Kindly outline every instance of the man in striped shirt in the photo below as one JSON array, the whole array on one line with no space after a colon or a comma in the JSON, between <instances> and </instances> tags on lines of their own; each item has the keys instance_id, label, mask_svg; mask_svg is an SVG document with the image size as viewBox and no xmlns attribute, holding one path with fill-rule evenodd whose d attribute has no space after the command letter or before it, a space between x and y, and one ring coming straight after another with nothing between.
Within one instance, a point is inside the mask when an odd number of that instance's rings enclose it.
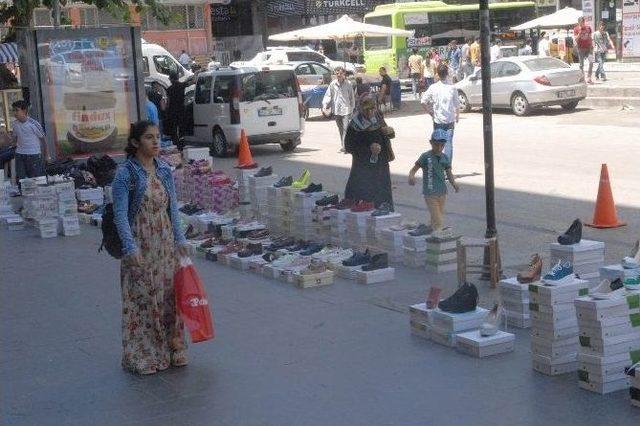
<instances>
[{"instance_id":1,"label":"man in striped shirt","mask_svg":"<svg viewBox=\"0 0 640 426\"><path fill-rule=\"evenodd\" d=\"M16 144L16 151L15 160L16 168L15 172L18 179L29 177L35 177L44 175L44 158L48 158L47 147L44 138L45 135L42 126L34 119L28 116L28 104L23 100L19 100L12 104L13 113L16 120L12 121L12 136L14 144Z\"/></svg>"}]
</instances>

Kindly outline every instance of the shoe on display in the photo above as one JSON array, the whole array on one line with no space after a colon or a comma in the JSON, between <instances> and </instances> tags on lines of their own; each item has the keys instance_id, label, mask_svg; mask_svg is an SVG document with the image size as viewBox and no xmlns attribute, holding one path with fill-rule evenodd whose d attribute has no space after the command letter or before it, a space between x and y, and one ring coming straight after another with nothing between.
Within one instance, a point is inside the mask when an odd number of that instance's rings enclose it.
<instances>
[{"instance_id":1,"label":"shoe on display","mask_svg":"<svg viewBox=\"0 0 640 426\"><path fill-rule=\"evenodd\" d=\"M295 261L301 257L299 255L294 253L289 253L291 254L287 254L283 255L276 259L272 261L272 266L277 267L287 267L292 265Z\"/></svg>"},{"instance_id":2,"label":"shoe on display","mask_svg":"<svg viewBox=\"0 0 640 426\"><path fill-rule=\"evenodd\" d=\"M575 275L573 271L573 267L571 263L567 261L559 260L552 268L548 273L543 276L542 282L549 285L558 285L567 284L573 282L575 278Z\"/></svg>"},{"instance_id":3,"label":"shoe on display","mask_svg":"<svg viewBox=\"0 0 640 426\"><path fill-rule=\"evenodd\" d=\"M429 225L423 224L419 224L416 228L408 233L411 236L425 236L430 234L433 232L433 228Z\"/></svg>"},{"instance_id":4,"label":"shoe on display","mask_svg":"<svg viewBox=\"0 0 640 426\"><path fill-rule=\"evenodd\" d=\"M320 192L324 189L323 188L322 184L318 184L312 183L305 188L301 190L301 192L308 193Z\"/></svg>"},{"instance_id":5,"label":"shoe on display","mask_svg":"<svg viewBox=\"0 0 640 426\"><path fill-rule=\"evenodd\" d=\"M636 291L640 290L640 274L639 276L627 278L624 279L624 285L627 290Z\"/></svg>"},{"instance_id":6,"label":"shoe on display","mask_svg":"<svg viewBox=\"0 0 640 426\"><path fill-rule=\"evenodd\" d=\"M245 248L239 251L238 252L238 257L242 257L243 258L253 256L260 255L263 253L262 244L258 243L249 243Z\"/></svg>"},{"instance_id":7,"label":"shoe on display","mask_svg":"<svg viewBox=\"0 0 640 426\"><path fill-rule=\"evenodd\" d=\"M319 200L315 201L316 206L325 206L334 205L338 204L339 200L339 198L337 194L335 195L330 195L326 196Z\"/></svg>"},{"instance_id":8,"label":"shoe on display","mask_svg":"<svg viewBox=\"0 0 640 426\"><path fill-rule=\"evenodd\" d=\"M187 227L187 228L184 235L186 239L191 239L196 238L199 234L200 233L196 231L193 225L189 224Z\"/></svg>"},{"instance_id":9,"label":"shoe on display","mask_svg":"<svg viewBox=\"0 0 640 426\"><path fill-rule=\"evenodd\" d=\"M355 251L351 257L343 261L342 264L349 267L365 265L371 261L371 257L368 249L364 252Z\"/></svg>"},{"instance_id":10,"label":"shoe on display","mask_svg":"<svg viewBox=\"0 0 640 426\"><path fill-rule=\"evenodd\" d=\"M431 233L431 238L440 239L448 239L453 237L453 233L450 227L446 227L439 230L436 230Z\"/></svg>"},{"instance_id":11,"label":"shoe on display","mask_svg":"<svg viewBox=\"0 0 640 426\"><path fill-rule=\"evenodd\" d=\"M268 229L262 229L260 230L255 230L251 231L247 234L247 238L251 240L260 240L266 238L270 235L270 233Z\"/></svg>"},{"instance_id":12,"label":"shoe on display","mask_svg":"<svg viewBox=\"0 0 640 426\"><path fill-rule=\"evenodd\" d=\"M398 225L394 225L389 228L390 230L395 231L412 230L417 228L418 224L414 222L402 222L402 223Z\"/></svg>"},{"instance_id":13,"label":"shoe on display","mask_svg":"<svg viewBox=\"0 0 640 426\"><path fill-rule=\"evenodd\" d=\"M298 241L298 242L293 245L290 246L287 250L291 252L298 252L306 249L311 243L307 241L301 240Z\"/></svg>"},{"instance_id":14,"label":"shoe on display","mask_svg":"<svg viewBox=\"0 0 640 426\"><path fill-rule=\"evenodd\" d=\"M270 176L272 173L272 166L267 166L269 167L262 167L255 175L254 173L254 177L263 177Z\"/></svg>"},{"instance_id":15,"label":"shoe on display","mask_svg":"<svg viewBox=\"0 0 640 426\"><path fill-rule=\"evenodd\" d=\"M612 299L624 296L625 292L624 284L620 278L616 278L614 281L610 281L607 279L603 279L598 286L594 288L590 291L590 295L593 299L597 300L601 300Z\"/></svg>"},{"instance_id":16,"label":"shoe on display","mask_svg":"<svg viewBox=\"0 0 640 426\"><path fill-rule=\"evenodd\" d=\"M582 237L582 223L579 219L575 219L565 233L559 236L557 240L559 244L564 245L570 245L574 244L579 243Z\"/></svg>"},{"instance_id":17,"label":"shoe on display","mask_svg":"<svg viewBox=\"0 0 640 426\"><path fill-rule=\"evenodd\" d=\"M300 272L301 275L311 275L325 272L327 270L326 267L322 261L316 259L312 259L311 263L305 268L301 271Z\"/></svg>"},{"instance_id":18,"label":"shoe on display","mask_svg":"<svg viewBox=\"0 0 640 426\"><path fill-rule=\"evenodd\" d=\"M437 307L440 300L441 288L440 288L436 286L432 286L429 290L429 292L426 301L426 308L429 309L434 309Z\"/></svg>"},{"instance_id":19,"label":"shoe on display","mask_svg":"<svg viewBox=\"0 0 640 426\"><path fill-rule=\"evenodd\" d=\"M311 242L304 250L300 251L300 255L305 256L310 256L320 251L325 247L324 244L312 243Z\"/></svg>"},{"instance_id":20,"label":"shoe on display","mask_svg":"<svg viewBox=\"0 0 640 426\"><path fill-rule=\"evenodd\" d=\"M293 183L293 177L291 176L285 176L287 177L282 177L279 181L274 184L273 186L277 188L284 187L290 187Z\"/></svg>"},{"instance_id":21,"label":"shoe on display","mask_svg":"<svg viewBox=\"0 0 640 426\"><path fill-rule=\"evenodd\" d=\"M270 263L277 259L279 257L277 253L273 252L266 252L262 257L263 260Z\"/></svg>"},{"instance_id":22,"label":"shoe on display","mask_svg":"<svg viewBox=\"0 0 640 426\"><path fill-rule=\"evenodd\" d=\"M483 323L480 329L480 335L484 337L492 336L497 333L501 317L502 311L498 303L497 302L488 314Z\"/></svg>"},{"instance_id":23,"label":"shoe on display","mask_svg":"<svg viewBox=\"0 0 640 426\"><path fill-rule=\"evenodd\" d=\"M292 185L291 186L296 189L300 189L305 188L311 183L311 175L309 171L310 170L305 169L297 180L293 181Z\"/></svg>"},{"instance_id":24,"label":"shoe on display","mask_svg":"<svg viewBox=\"0 0 640 426\"><path fill-rule=\"evenodd\" d=\"M388 215L392 212L394 212L394 208L392 207L394 206L389 203L385 202L383 202L372 212L372 216L384 216Z\"/></svg>"},{"instance_id":25,"label":"shoe on display","mask_svg":"<svg viewBox=\"0 0 640 426\"><path fill-rule=\"evenodd\" d=\"M354 205L354 201L350 199L344 198L346 199L343 199L338 203L336 207L338 210L342 210L351 209Z\"/></svg>"},{"instance_id":26,"label":"shoe on display","mask_svg":"<svg viewBox=\"0 0 640 426\"><path fill-rule=\"evenodd\" d=\"M372 211L374 210L374 206L373 202L363 201L365 200L360 200L355 203L355 204L351 209L352 212L363 212Z\"/></svg>"},{"instance_id":27,"label":"shoe on display","mask_svg":"<svg viewBox=\"0 0 640 426\"><path fill-rule=\"evenodd\" d=\"M267 249L273 251L289 247L295 244L295 240L293 238L289 237L283 237L285 238L281 238L273 240L271 244L269 245Z\"/></svg>"},{"instance_id":28,"label":"shoe on display","mask_svg":"<svg viewBox=\"0 0 640 426\"><path fill-rule=\"evenodd\" d=\"M362 267L362 271L371 271L380 269L384 269L389 267L388 260L388 253L379 253L372 256L370 262Z\"/></svg>"},{"instance_id":29,"label":"shoe on display","mask_svg":"<svg viewBox=\"0 0 640 426\"><path fill-rule=\"evenodd\" d=\"M242 249L241 245L236 242L232 242L228 244L218 253L221 254L231 254L237 252Z\"/></svg>"},{"instance_id":30,"label":"shoe on display","mask_svg":"<svg viewBox=\"0 0 640 426\"><path fill-rule=\"evenodd\" d=\"M464 313L473 311L476 309L478 300L478 292L476 286L470 283L466 282L461 286L459 287L455 293L445 300L439 302L438 306L443 312L458 313Z\"/></svg>"},{"instance_id":31,"label":"shoe on display","mask_svg":"<svg viewBox=\"0 0 640 426\"><path fill-rule=\"evenodd\" d=\"M539 254L535 253L531 258L529 265L525 271L522 271L517 274L517 281L522 284L526 284L534 282L539 280L541 276L543 262Z\"/></svg>"},{"instance_id":32,"label":"shoe on display","mask_svg":"<svg viewBox=\"0 0 640 426\"><path fill-rule=\"evenodd\" d=\"M345 260L353 256L353 251L350 249L346 249L338 248L335 252L327 256L326 261L332 263L341 263Z\"/></svg>"},{"instance_id":33,"label":"shoe on display","mask_svg":"<svg viewBox=\"0 0 640 426\"><path fill-rule=\"evenodd\" d=\"M624 257L621 263L624 269L633 269L640 268L640 241L636 241L636 242L630 256Z\"/></svg>"}]
</instances>

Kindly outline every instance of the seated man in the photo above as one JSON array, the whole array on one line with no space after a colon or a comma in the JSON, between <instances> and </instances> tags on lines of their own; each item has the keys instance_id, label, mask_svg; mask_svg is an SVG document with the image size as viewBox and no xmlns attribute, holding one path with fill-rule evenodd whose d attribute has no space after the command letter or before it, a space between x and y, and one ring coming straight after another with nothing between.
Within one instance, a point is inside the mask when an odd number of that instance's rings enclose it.
<instances>
[{"instance_id":1,"label":"seated man","mask_svg":"<svg viewBox=\"0 0 640 426\"><path fill-rule=\"evenodd\" d=\"M382 67L378 70L381 77L381 83L380 90L378 94L378 105L386 106L389 102L390 93L391 89L391 85L392 81L387 72L385 67Z\"/></svg>"}]
</instances>

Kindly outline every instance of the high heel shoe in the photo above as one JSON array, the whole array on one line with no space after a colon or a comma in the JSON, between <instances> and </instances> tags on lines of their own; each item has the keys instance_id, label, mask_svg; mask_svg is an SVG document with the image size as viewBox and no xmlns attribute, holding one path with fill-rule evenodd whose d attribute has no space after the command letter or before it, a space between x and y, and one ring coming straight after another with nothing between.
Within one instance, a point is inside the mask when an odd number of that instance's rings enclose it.
<instances>
[{"instance_id":1,"label":"high heel shoe","mask_svg":"<svg viewBox=\"0 0 640 426\"><path fill-rule=\"evenodd\" d=\"M497 334L498 328L502 314L502 309L497 302L492 309L488 314L485 320L480 329L480 335L486 337L491 336Z\"/></svg>"}]
</instances>

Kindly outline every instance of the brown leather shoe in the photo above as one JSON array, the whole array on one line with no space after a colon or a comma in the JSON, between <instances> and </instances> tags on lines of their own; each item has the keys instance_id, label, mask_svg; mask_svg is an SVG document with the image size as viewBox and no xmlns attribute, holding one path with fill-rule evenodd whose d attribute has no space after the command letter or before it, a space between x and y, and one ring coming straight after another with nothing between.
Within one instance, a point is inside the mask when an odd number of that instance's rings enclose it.
<instances>
[{"instance_id":1,"label":"brown leather shoe","mask_svg":"<svg viewBox=\"0 0 640 426\"><path fill-rule=\"evenodd\" d=\"M517 280L519 283L526 284L537 281L541 278L542 264L542 260L539 254L535 253L532 257L528 267L526 271L519 272L517 276Z\"/></svg>"}]
</instances>

